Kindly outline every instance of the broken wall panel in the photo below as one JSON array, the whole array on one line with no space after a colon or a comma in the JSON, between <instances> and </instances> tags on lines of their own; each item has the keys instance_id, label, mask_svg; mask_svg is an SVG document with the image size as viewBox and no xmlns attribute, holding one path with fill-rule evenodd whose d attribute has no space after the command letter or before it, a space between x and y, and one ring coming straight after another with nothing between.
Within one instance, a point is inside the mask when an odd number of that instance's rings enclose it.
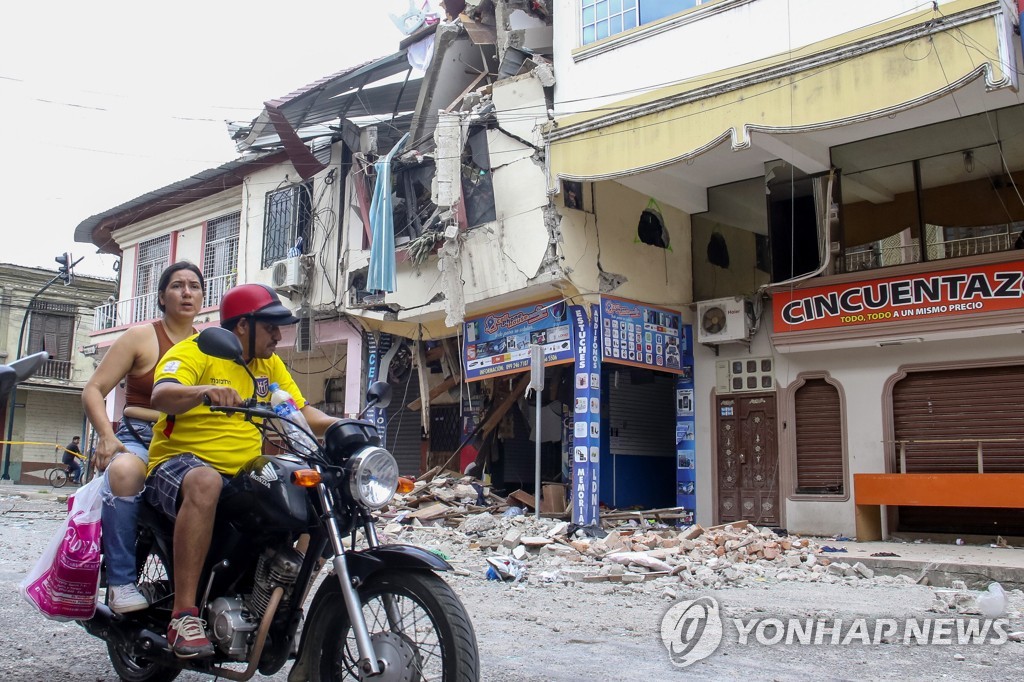
<instances>
[{"instance_id":1,"label":"broken wall panel","mask_svg":"<svg viewBox=\"0 0 1024 682\"><path fill-rule=\"evenodd\" d=\"M544 144L540 126L547 122L547 112L549 107L543 86L538 78L531 73L505 79L494 84L492 92L493 101L496 109L499 126L504 130L526 142L539 148Z\"/></svg>"},{"instance_id":2,"label":"broken wall panel","mask_svg":"<svg viewBox=\"0 0 1024 682\"><path fill-rule=\"evenodd\" d=\"M490 153L490 162L492 167L498 168L531 158L536 154L536 149L528 145L500 130L489 130L487 137L488 148Z\"/></svg>"}]
</instances>

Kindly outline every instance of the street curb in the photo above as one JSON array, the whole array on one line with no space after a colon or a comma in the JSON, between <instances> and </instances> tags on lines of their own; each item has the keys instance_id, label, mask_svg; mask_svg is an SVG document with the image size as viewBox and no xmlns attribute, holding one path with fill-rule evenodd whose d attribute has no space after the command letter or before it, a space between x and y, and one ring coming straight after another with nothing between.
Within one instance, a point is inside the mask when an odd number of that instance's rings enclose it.
<instances>
[{"instance_id":1,"label":"street curb","mask_svg":"<svg viewBox=\"0 0 1024 682\"><path fill-rule=\"evenodd\" d=\"M901 558L887 558L864 557L856 559L879 575L895 576L907 575L918 580L927 578L927 584L938 587L951 587L954 580L963 580L970 589L985 590L991 582L998 582L1006 589L1024 589L1024 568L983 564L970 564L950 562L910 560Z\"/></svg>"}]
</instances>

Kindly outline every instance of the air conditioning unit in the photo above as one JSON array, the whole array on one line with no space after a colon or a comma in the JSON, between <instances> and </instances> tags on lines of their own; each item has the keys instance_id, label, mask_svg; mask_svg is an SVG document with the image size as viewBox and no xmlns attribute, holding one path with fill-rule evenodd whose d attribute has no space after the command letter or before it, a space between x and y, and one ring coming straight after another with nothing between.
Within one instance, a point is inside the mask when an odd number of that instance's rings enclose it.
<instances>
[{"instance_id":1,"label":"air conditioning unit","mask_svg":"<svg viewBox=\"0 0 1024 682\"><path fill-rule=\"evenodd\" d=\"M697 302L697 343L712 345L735 342L743 342L749 340L750 332L750 323L747 311L747 302L742 296Z\"/></svg>"},{"instance_id":2,"label":"air conditioning unit","mask_svg":"<svg viewBox=\"0 0 1024 682\"><path fill-rule=\"evenodd\" d=\"M272 267L272 287L280 293L289 293L302 291L305 286L305 275L301 261L301 256L294 256L275 262Z\"/></svg>"}]
</instances>

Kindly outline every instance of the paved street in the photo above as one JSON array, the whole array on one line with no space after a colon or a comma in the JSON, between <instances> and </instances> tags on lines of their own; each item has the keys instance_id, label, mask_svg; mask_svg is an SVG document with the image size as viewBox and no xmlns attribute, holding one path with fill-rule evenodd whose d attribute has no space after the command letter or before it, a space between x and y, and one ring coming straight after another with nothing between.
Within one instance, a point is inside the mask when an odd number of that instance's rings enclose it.
<instances>
[{"instance_id":1,"label":"paved street","mask_svg":"<svg viewBox=\"0 0 1024 682\"><path fill-rule=\"evenodd\" d=\"M543 582L539 572L520 586L486 580L484 557L479 551L451 558L459 573L449 577L474 620L480 646L484 680L502 682L594 679L603 680L667 679L685 676L705 679L802 680L815 676L832 679L983 680L1018 680L1024 661L1024 644L956 644L928 645L902 641L904 619L945 616L934 611L940 589L911 584L909 579L883 584L862 581L859 585L782 582L704 592L689 592L667 578L636 583ZM75 624L50 621L37 614L17 593L17 585L61 521L61 507L53 495L20 490L29 500L0 489L0 595L0 680L92 680L110 682L116 679L106 659L103 643L89 636ZM724 639L715 652L684 670L672 665L663 639L662 618L673 603L707 596L718 600ZM768 644L772 631L749 629L747 644L741 644L735 618L744 626L753 618L786 620L791 617L804 621L843 619L843 637L857 618L895 620L901 629L876 645L854 638L851 643L831 645ZM1024 631L1024 595L1011 590L1009 616L1003 628L1006 632ZM986 555L985 548L957 548L965 557ZM188 672L181 680L208 679ZM1005 550L1004 557L1017 557L1020 550ZM870 621L867 641L874 639ZM282 674L267 679L286 680ZM905 556L913 549L904 545Z\"/></svg>"}]
</instances>

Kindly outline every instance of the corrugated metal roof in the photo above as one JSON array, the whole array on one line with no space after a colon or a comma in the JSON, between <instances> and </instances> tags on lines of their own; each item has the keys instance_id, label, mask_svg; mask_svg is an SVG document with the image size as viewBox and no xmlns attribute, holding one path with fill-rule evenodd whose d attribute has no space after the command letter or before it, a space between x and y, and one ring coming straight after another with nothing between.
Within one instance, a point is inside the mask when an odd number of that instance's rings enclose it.
<instances>
[{"instance_id":1,"label":"corrugated metal roof","mask_svg":"<svg viewBox=\"0 0 1024 682\"><path fill-rule=\"evenodd\" d=\"M414 109L422 79L409 79L405 82L372 85L411 69L404 49L391 55L355 66L318 80L283 97L268 101L264 105L280 109L294 130L299 131L304 127L328 122L342 118L356 118L369 115L388 116ZM265 110L250 125L238 128L234 135L237 150L242 151L267 144L268 138L276 135Z\"/></svg>"}]
</instances>

